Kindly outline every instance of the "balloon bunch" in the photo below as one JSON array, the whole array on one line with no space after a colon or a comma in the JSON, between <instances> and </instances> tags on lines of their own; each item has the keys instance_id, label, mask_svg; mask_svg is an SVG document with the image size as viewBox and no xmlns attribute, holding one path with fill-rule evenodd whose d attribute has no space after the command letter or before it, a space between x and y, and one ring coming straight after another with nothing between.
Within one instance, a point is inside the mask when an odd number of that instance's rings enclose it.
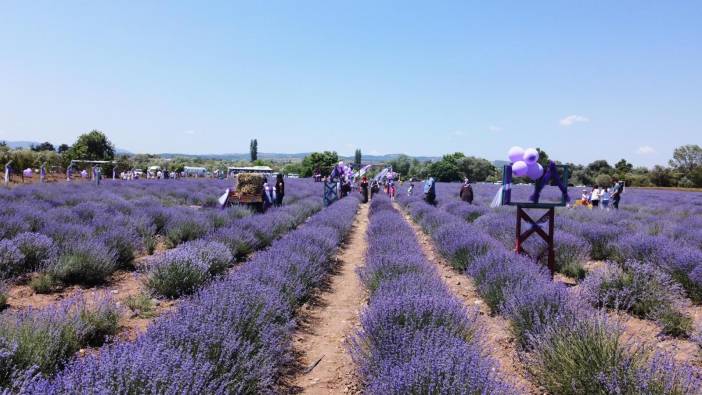
<instances>
[{"instance_id":1,"label":"balloon bunch","mask_svg":"<svg viewBox=\"0 0 702 395\"><path fill-rule=\"evenodd\" d=\"M538 180L544 174L544 170L541 164L538 163L539 155L538 151L533 148L524 149L518 146L514 146L508 150L508 157L512 165L512 170L513 176L520 177L526 176L533 180Z\"/></svg>"},{"instance_id":2,"label":"balloon bunch","mask_svg":"<svg viewBox=\"0 0 702 395\"><path fill-rule=\"evenodd\" d=\"M335 167L332 173L332 179L337 177L341 179L352 180L354 176L353 171L350 166L346 165L341 160Z\"/></svg>"}]
</instances>

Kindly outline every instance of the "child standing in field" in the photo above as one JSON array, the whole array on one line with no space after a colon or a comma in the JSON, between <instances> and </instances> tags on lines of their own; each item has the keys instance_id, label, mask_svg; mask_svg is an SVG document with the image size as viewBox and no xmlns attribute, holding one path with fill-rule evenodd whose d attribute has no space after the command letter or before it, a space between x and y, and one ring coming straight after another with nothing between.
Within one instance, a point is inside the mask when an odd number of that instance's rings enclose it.
<instances>
[{"instance_id":1,"label":"child standing in field","mask_svg":"<svg viewBox=\"0 0 702 395\"><path fill-rule=\"evenodd\" d=\"M600 209L609 211L609 203L611 195L610 193L610 189L606 188L602 193L601 200L601 204Z\"/></svg>"},{"instance_id":2,"label":"child standing in field","mask_svg":"<svg viewBox=\"0 0 702 395\"><path fill-rule=\"evenodd\" d=\"M593 209L599 206L599 204L600 194L598 185L595 185L592 190L591 193L590 201L592 205Z\"/></svg>"}]
</instances>

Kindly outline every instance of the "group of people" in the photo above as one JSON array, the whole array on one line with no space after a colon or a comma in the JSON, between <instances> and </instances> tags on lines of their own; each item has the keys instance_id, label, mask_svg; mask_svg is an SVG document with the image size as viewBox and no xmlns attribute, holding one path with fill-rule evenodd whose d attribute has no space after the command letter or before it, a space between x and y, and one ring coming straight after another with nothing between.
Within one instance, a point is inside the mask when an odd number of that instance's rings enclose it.
<instances>
[{"instance_id":1,"label":"group of people","mask_svg":"<svg viewBox=\"0 0 702 395\"><path fill-rule=\"evenodd\" d=\"M618 210L621 197L624 191L624 184L615 178L613 187L605 187L597 185L594 185L591 191L583 190L582 193L581 198L576 205L584 206L592 208L598 208L604 210L609 210L610 206Z\"/></svg>"},{"instance_id":2,"label":"group of people","mask_svg":"<svg viewBox=\"0 0 702 395\"><path fill-rule=\"evenodd\" d=\"M285 193L285 184L282 173L277 174L275 183L273 187L270 186L267 181L264 182L263 187L263 198L265 209L271 206L275 206L277 207L282 206L283 200Z\"/></svg>"}]
</instances>

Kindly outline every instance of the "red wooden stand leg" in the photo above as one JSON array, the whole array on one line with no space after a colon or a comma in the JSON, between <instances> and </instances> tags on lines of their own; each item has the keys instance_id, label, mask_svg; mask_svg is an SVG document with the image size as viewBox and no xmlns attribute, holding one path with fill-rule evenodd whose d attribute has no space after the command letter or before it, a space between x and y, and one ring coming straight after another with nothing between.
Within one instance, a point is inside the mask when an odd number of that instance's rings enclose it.
<instances>
[{"instance_id":1,"label":"red wooden stand leg","mask_svg":"<svg viewBox=\"0 0 702 395\"><path fill-rule=\"evenodd\" d=\"M554 231L555 211L553 207L547 208L547 212L536 221L532 218L529 215L521 206L517 206L516 239L516 246L515 251L520 254L529 254L523 248L523 244L531 235L536 234L544 240L547 244L546 249L536 256L534 258L537 262L541 260L542 256L546 254L547 260L547 264L552 276L555 271ZM524 232L522 232L522 220L524 220L531 226ZM541 224L548 221L548 233L541 228Z\"/></svg>"}]
</instances>

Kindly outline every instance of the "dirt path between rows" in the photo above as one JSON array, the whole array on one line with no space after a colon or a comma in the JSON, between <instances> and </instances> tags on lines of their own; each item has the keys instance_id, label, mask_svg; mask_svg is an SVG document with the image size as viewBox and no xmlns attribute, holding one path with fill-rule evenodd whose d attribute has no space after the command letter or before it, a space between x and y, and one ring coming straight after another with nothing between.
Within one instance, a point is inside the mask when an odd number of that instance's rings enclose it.
<instances>
[{"instance_id":1,"label":"dirt path between rows","mask_svg":"<svg viewBox=\"0 0 702 395\"><path fill-rule=\"evenodd\" d=\"M355 367L345 345L346 340L360 327L359 316L361 310L367 302L367 294L355 270L363 265L367 246L366 236L369 204L362 204L356 218L346 245L337 257L338 264L328 286L315 300L314 304L303 307L304 311L300 326L293 338L296 351L300 354L300 362L306 369L293 378L291 385L293 392L301 392L311 394L339 394L360 393L361 389L355 374Z\"/></svg>"},{"instance_id":2,"label":"dirt path between rows","mask_svg":"<svg viewBox=\"0 0 702 395\"><path fill-rule=\"evenodd\" d=\"M483 328L484 334L483 338L484 342L483 346L488 355L498 362L501 376L519 388L521 393L534 394L540 394L544 393L526 378L526 372L520 362L516 348L516 340L509 330L509 322L504 318L497 316L490 316L490 309L480 297L471 278L462 274L455 272L435 248L432 241L401 207L396 203L392 203L414 230L426 258L437 267L440 275L452 293L468 308L479 308L480 313L478 317L479 327Z\"/></svg>"}]
</instances>

